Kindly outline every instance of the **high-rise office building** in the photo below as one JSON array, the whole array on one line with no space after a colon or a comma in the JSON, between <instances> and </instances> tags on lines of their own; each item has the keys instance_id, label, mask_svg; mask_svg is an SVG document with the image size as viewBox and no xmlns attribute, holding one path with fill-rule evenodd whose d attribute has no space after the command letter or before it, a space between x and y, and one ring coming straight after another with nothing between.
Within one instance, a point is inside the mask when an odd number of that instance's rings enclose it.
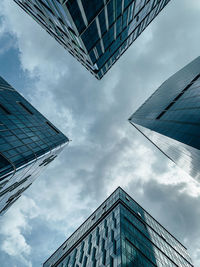
<instances>
[{"instance_id":1,"label":"high-rise office building","mask_svg":"<svg viewBox=\"0 0 200 267\"><path fill-rule=\"evenodd\" d=\"M124 191L119 186L100 206L51 256L43 265L45 267L101 267L105 266L108 267L140 267L144 266L153 267L189 267L193 266L190 258L185 247L159 223L135 201Z\"/></svg>"},{"instance_id":2,"label":"high-rise office building","mask_svg":"<svg viewBox=\"0 0 200 267\"><path fill-rule=\"evenodd\" d=\"M18 5L34 19L52 36L93 74L96 78L101 79L103 76L150 23L168 3L171 0L14 0Z\"/></svg>"},{"instance_id":3,"label":"high-rise office building","mask_svg":"<svg viewBox=\"0 0 200 267\"><path fill-rule=\"evenodd\" d=\"M21 195L32 183L36 179L40 173L50 162L54 160L68 142L68 138L63 134L53 125L27 101L12 87L2 78L0 76L0 215L3 215L7 210Z\"/></svg>"},{"instance_id":4,"label":"high-rise office building","mask_svg":"<svg viewBox=\"0 0 200 267\"><path fill-rule=\"evenodd\" d=\"M130 123L136 128L155 145L171 160L187 172L198 181L200 181L200 113L199 114L200 106L199 100L200 98L200 57L198 57L163 83L129 119Z\"/></svg>"}]
</instances>

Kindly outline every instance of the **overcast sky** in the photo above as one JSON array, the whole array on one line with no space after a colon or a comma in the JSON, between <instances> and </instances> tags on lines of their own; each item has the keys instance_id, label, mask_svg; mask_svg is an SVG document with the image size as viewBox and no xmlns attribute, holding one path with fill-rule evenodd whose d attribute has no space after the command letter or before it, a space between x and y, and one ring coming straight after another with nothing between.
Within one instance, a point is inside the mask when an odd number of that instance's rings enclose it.
<instances>
[{"instance_id":1,"label":"overcast sky","mask_svg":"<svg viewBox=\"0 0 200 267\"><path fill-rule=\"evenodd\" d=\"M162 154L128 123L127 119L155 90L166 79L199 55L200 33L199 29L200 21L200 0L172 0L107 74L101 81L96 80L90 73L11 0L1 0L0 11L0 74L42 113L70 138L72 142L0 220L0 267L39 267L61 244L117 186L121 186L153 216L187 247L192 257L195 267L200 266L200 186L185 173L167 159Z\"/></svg>"}]
</instances>

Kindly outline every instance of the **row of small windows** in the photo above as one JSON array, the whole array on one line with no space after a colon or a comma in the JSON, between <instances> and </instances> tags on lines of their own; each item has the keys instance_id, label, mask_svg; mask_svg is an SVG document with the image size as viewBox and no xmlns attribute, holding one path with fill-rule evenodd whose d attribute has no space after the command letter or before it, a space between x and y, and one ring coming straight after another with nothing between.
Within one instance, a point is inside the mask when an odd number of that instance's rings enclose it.
<instances>
[{"instance_id":1,"label":"row of small windows","mask_svg":"<svg viewBox=\"0 0 200 267\"><path fill-rule=\"evenodd\" d=\"M105 254L104 249L105 251L105 242L107 241L104 239L109 237L109 233L110 231L111 242L112 240L113 246L113 253L116 254L117 252L117 242L114 237L114 231L113 229L116 229L117 225L117 219L115 218L115 214L113 211L111 219L113 222L113 227L115 227L109 231L108 226L108 223L106 218L103 222L103 227L105 235L105 238L102 237L101 236L100 230L98 226L96 229L95 238L95 242L96 246L100 246L101 252L102 250L102 255ZM87 250L85 247L85 254L86 252L89 256L90 255L92 251L92 261L96 263L95 255L96 253L96 249L92 243L92 234L90 234L88 238L87 245ZM86 241L82 241L82 243L80 249L80 253L79 262L83 263L82 262L84 254L84 250L85 244ZM73 241L72 243L67 240L64 245L63 244L62 250L66 250L64 249L69 248L73 245ZM105 258L102 256L102 262L106 262L106 256ZM79 238L77 235L75 238L76 242ZM105 203L102 207L102 209L106 207L106 205ZM70 256L69 254L67 262L68 261ZM94 215L91 219L95 218ZM82 234L81 235L84 233L82 232L81 231ZM100 241L101 239L101 243Z\"/></svg>"},{"instance_id":2,"label":"row of small windows","mask_svg":"<svg viewBox=\"0 0 200 267\"><path fill-rule=\"evenodd\" d=\"M51 155L51 156L43 160L43 162L38 166L46 166L47 165L54 160L57 156L58 155Z\"/></svg>"},{"instance_id":3,"label":"row of small windows","mask_svg":"<svg viewBox=\"0 0 200 267\"><path fill-rule=\"evenodd\" d=\"M82 265L80 266L88 266L84 264L90 260L88 264L92 262L92 266L96 266L97 260L96 255L97 257L96 253L98 249L95 245L99 246L99 240L98 242L96 241L100 239L99 228L100 227L97 227L96 232L96 240L95 244L92 244L92 234L89 235L87 242L83 240L79 250L77 248L69 255L68 255L64 261L66 263L62 263L61 266L68 266L70 259L72 259L71 262L73 263L72 266L77 262L81 263ZM100 253L101 255L98 254L98 258L102 263L105 266L107 266L107 255L108 253L106 243L106 241L102 236L100 246L99 248L102 253ZM109 243L109 246L113 246L113 252L116 256L117 254L117 242L114 238L114 232L111 228L111 242L113 243ZM114 260L111 255L110 258L111 265L109 266L113 266ZM87 243L87 247L85 249L85 243ZM92 255L91 256L91 257L88 256Z\"/></svg>"},{"instance_id":4,"label":"row of small windows","mask_svg":"<svg viewBox=\"0 0 200 267\"><path fill-rule=\"evenodd\" d=\"M20 101L16 101L17 104L25 110L28 114L33 115L35 114L25 105L25 104ZM12 114L8 108L4 106L1 102L0 104L0 110L6 115L12 115ZM46 121L46 123L54 132L58 134L60 133L50 122Z\"/></svg>"},{"instance_id":5,"label":"row of small windows","mask_svg":"<svg viewBox=\"0 0 200 267\"><path fill-rule=\"evenodd\" d=\"M0 197L7 193L7 192L11 192L12 191L22 184L26 181L27 181L27 179L32 175L28 175L28 176L19 182L16 182L9 187L4 190L1 192L0 193Z\"/></svg>"},{"instance_id":6,"label":"row of small windows","mask_svg":"<svg viewBox=\"0 0 200 267\"><path fill-rule=\"evenodd\" d=\"M20 101L16 101L16 103L20 106L28 113L32 115L33 115L33 112L28 109L28 107ZM5 107L1 102L0 104L0 108L3 112L4 114L8 115L12 115L12 114L7 107Z\"/></svg>"},{"instance_id":7,"label":"row of small windows","mask_svg":"<svg viewBox=\"0 0 200 267\"><path fill-rule=\"evenodd\" d=\"M77 42L76 37L76 35L73 29L67 25L66 25L62 19L62 18L56 16L53 12L46 4L41 1L39 1L43 6L46 9L53 15L53 20L56 22L53 22L48 13L48 18L48 19L51 24L51 25L47 23L44 19L45 18L47 18L47 17L41 9L36 5L35 4L33 5L36 10L35 12L27 3L24 3L28 9L30 8L33 13L36 13L37 17L34 16L35 19L39 18L40 22L42 21L42 24L48 28L52 29L53 31L55 30L58 37L60 37L64 40L64 36L71 40L76 46L78 46L82 53L85 54L84 50L83 50ZM67 26L67 32L61 29L57 24L57 19L65 30ZM67 33L71 33L70 34L68 37ZM55 28L52 28L52 24L53 26ZM41 16L42 14L43 16L43 17ZM37 11L39 12L36 12Z\"/></svg>"},{"instance_id":8,"label":"row of small windows","mask_svg":"<svg viewBox=\"0 0 200 267\"><path fill-rule=\"evenodd\" d=\"M0 210L0 214L1 214L7 210L15 201L16 203L16 200L22 195L18 195L15 199L7 203L4 208Z\"/></svg>"},{"instance_id":9,"label":"row of small windows","mask_svg":"<svg viewBox=\"0 0 200 267\"><path fill-rule=\"evenodd\" d=\"M156 120L158 120L173 106L180 98L193 84L194 82L200 78L200 74L198 74L183 90L178 94L166 108L156 117Z\"/></svg>"}]
</instances>

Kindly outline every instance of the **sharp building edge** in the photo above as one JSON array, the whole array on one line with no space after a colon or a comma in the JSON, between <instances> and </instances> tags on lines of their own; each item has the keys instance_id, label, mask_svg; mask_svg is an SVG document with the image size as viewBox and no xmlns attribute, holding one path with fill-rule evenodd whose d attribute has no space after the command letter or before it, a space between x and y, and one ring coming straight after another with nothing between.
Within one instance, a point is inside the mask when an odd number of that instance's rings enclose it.
<instances>
[{"instance_id":1,"label":"sharp building edge","mask_svg":"<svg viewBox=\"0 0 200 267\"><path fill-rule=\"evenodd\" d=\"M43 267L69 267L73 266L86 267L90 266L95 267L134 267L139 267L143 266L154 267L189 267L193 266L189 255L186 248L158 222L133 199L121 188L119 187L103 202L81 226L63 243L43 265Z\"/></svg>"},{"instance_id":2,"label":"sharp building edge","mask_svg":"<svg viewBox=\"0 0 200 267\"><path fill-rule=\"evenodd\" d=\"M61 0L14 0L20 7L36 21L68 51L72 55L89 71L98 79L101 79L113 65L161 11L171 0L69 0L65 1Z\"/></svg>"},{"instance_id":3,"label":"sharp building edge","mask_svg":"<svg viewBox=\"0 0 200 267\"><path fill-rule=\"evenodd\" d=\"M46 167L50 163L54 160L68 143L69 139L38 111L20 94L2 78L0 76L0 215L3 215L8 209L22 194L33 182Z\"/></svg>"},{"instance_id":4,"label":"sharp building edge","mask_svg":"<svg viewBox=\"0 0 200 267\"><path fill-rule=\"evenodd\" d=\"M176 73L163 83L141 106L129 119L130 123L155 145L155 146L177 165L193 177L196 181L200 182L200 138L200 115L199 111L200 107L199 101L200 97L200 57L198 57Z\"/></svg>"}]
</instances>

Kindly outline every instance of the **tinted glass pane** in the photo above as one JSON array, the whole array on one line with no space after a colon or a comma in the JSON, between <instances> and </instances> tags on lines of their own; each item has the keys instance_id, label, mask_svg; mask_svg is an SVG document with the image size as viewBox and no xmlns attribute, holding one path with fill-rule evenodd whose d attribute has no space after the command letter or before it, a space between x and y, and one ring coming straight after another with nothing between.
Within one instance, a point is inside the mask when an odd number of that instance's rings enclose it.
<instances>
[{"instance_id":1,"label":"tinted glass pane","mask_svg":"<svg viewBox=\"0 0 200 267\"><path fill-rule=\"evenodd\" d=\"M103 7L104 5L103 0L94 0L90 1L86 0L82 0L82 2L86 16L89 23L93 20Z\"/></svg>"}]
</instances>

